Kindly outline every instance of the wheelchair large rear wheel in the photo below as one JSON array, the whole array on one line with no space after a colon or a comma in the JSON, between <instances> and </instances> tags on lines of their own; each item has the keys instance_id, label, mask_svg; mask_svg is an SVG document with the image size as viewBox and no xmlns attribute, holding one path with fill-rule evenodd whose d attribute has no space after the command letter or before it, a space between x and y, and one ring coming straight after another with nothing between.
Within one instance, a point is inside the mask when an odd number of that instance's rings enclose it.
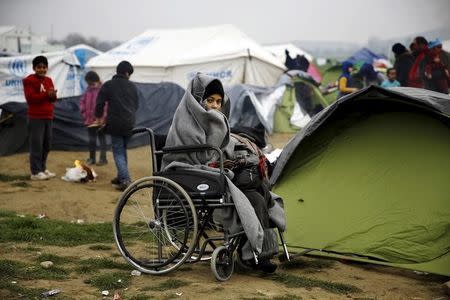
<instances>
[{"instance_id":1,"label":"wheelchair large rear wheel","mask_svg":"<svg viewBox=\"0 0 450 300\"><path fill-rule=\"evenodd\" d=\"M189 196L183 188L171 180L163 177L145 177L133 183L124 191L119 200L115 213L113 226L115 241L120 252L129 263L140 271L151 274L165 274L177 268L188 258L194 249L197 233L197 217L194 206ZM166 232L172 233L169 237Z\"/></svg>"}]
</instances>

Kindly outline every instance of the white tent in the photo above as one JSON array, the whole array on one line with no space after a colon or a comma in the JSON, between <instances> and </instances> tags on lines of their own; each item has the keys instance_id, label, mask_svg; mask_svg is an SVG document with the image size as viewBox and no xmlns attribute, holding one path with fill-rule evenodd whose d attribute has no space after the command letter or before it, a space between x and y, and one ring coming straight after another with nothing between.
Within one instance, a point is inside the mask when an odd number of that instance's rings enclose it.
<instances>
[{"instance_id":1,"label":"white tent","mask_svg":"<svg viewBox=\"0 0 450 300\"><path fill-rule=\"evenodd\" d=\"M444 40L446 41L442 41L442 45L444 50L448 52L450 52L450 40Z\"/></svg>"},{"instance_id":2,"label":"white tent","mask_svg":"<svg viewBox=\"0 0 450 300\"><path fill-rule=\"evenodd\" d=\"M133 81L140 82L156 82L167 81L176 83L185 88L192 77L199 71L216 77L222 80L224 84L231 84L244 83L262 86L273 86L285 69L284 65L270 53L243 33L233 25L220 25L211 27L180 29L169 29L149 30L117 47L94 58L88 63L88 67L97 72L103 80L110 79L115 73L115 68L120 61L127 60L134 66Z\"/></svg>"},{"instance_id":3,"label":"white tent","mask_svg":"<svg viewBox=\"0 0 450 300\"><path fill-rule=\"evenodd\" d=\"M101 53L100 51L86 45L77 45L62 51L21 56L0 57L0 105L9 102L25 102L22 81L23 78L34 72L32 68L32 61L35 56L39 55L43 55L47 57L49 65L47 76L51 77L55 87L58 91L58 98L78 96L83 92L84 85L84 81L83 77L85 64L90 58Z\"/></svg>"}]
</instances>

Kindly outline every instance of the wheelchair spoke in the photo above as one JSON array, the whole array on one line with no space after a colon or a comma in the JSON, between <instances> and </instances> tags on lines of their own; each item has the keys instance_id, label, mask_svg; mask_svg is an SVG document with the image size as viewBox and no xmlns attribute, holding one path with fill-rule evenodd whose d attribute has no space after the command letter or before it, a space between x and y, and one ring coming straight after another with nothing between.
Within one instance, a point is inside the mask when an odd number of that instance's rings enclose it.
<instances>
[{"instance_id":1,"label":"wheelchair spoke","mask_svg":"<svg viewBox=\"0 0 450 300\"><path fill-rule=\"evenodd\" d=\"M196 226L192 224L196 222L195 209L188 195L177 185L164 178L149 177L136 181L133 186L120 198L114 221L114 232L116 241L120 250L124 256L132 265L145 272L158 274L165 273L177 267L187 259L194 248L192 236L196 235Z\"/></svg>"}]
</instances>

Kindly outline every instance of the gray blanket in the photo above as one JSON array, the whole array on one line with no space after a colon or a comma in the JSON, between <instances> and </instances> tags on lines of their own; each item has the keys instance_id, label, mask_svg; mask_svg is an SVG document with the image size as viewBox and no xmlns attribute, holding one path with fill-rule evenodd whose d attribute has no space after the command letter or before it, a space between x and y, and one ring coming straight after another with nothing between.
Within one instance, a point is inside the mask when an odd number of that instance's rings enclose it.
<instances>
[{"instance_id":1,"label":"gray blanket","mask_svg":"<svg viewBox=\"0 0 450 300\"><path fill-rule=\"evenodd\" d=\"M228 117L230 105L228 97L225 96L222 103L222 111L212 110L207 110L200 104L203 98L206 86L216 78L201 74L197 74L192 80L187 89L174 115L173 121L168 133L166 143L166 147L206 144L220 148L225 155L225 157L232 158L234 149L234 141L230 139L230 130L227 117ZM252 250L258 255L262 250L264 231L249 201L243 193L228 179L228 187L232 200L235 204L236 209L224 210L224 225L226 229L233 233L243 229L251 245ZM219 159L216 152L212 151L204 151L197 153L173 153L164 155L162 162L162 168L163 170L175 167L189 167L208 168L204 166Z\"/></svg>"}]
</instances>

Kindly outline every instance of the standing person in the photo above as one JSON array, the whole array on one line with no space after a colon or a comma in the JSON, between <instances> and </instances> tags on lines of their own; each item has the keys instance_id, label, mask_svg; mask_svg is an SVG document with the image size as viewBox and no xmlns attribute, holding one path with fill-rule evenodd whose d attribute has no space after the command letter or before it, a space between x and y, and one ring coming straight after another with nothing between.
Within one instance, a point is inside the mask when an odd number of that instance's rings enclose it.
<instances>
[{"instance_id":1,"label":"standing person","mask_svg":"<svg viewBox=\"0 0 450 300\"><path fill-rule=\"evenodd\" d=\"M48 170L46 166L48 154L50 150L52 135L52 124L54 109L54 103L57 99L57 91L55 89L51 78L46 76L48 69L48 59L44 56L36 56L32 61L33 69L35 73L30 75L23 79L23 84L25 97L28 107L27 113L28 119L29 147L29 155L31 175L30 180L46 180L50 178L55 177L55 173Z\"/></svg>"},{"instance_id":2,"label":"standing person","mask_svg":"<svg viewBox=\"0 0 450 300\"><path fill-rule=\"evenodd\" d=\"M385 88L394 87L399 87L401 86L400 82L396 80L397 76L397 72L395 68L389 68L387 71L387 79L382 82L381 87L387 87Z\"/></svg>"},{"instance_id":3,"label":"standing person","mask_svg":"<svg viewBox=\"0 0 450 300\"><path fill-rule=\"evenodd\" d=\"M392 46L392 50L395 55L395 60L394 65L397 75L397 80L399 81L400 85L405 87L408 86L408 75L411 68L414 63L414 58L411 53L407 50L405 46L400 43L397 43Z\"/></svg>"},{"instance_id":4,"label":"standing person","mask_svg":"<svg viewBox=\"0 0 450 300\"><path fill-rule=\"evenodd\" d=\"M97 165L100 166L108 163L106 156L106 139L104 131L99 129L98 124L103 124L105 121L108 104L106 103L104 108L102 117L100 119L100 123L95 122L96 118L95 117L96 99L101 87L101 82L97 73L93 71L88 71L85 76L85 80L88 86L80 101L80 110L84 120L84 123L87 127L89 139L89 157L86 162L89 164L96 164L96 154L97 136L100 143L100 157Z\"/></svg>"},{"instance_id":5,"label":"standing person","mask_svg":"<svg viewBox=\"0 0 450 300\"><path fill-rule=\"evenodd\" d=\"M450 75L449 70L442 62L439 53L433 53L431 60L425 66L425 75L427 79L429 89L438 92L446 94L450 93L449 92L449 86L448 82L450 81Z\"/></svg>"},{"instance_id":6,"label":"standing person","mask_svg":"<svg viewBox=\"0 0 450 300\"><path fill-rule=\"evenodd\" d=\"M117 170L117 177L110 181L117 189L123 191L132 182L128 171L127 148L127 144L135 124L135 116L138 106L138 92L136 86L128 80L133 72L133 66L127 61L121 61L116 68L116 74L108 81L104 83L98 94L95 112L96 122L99 124L104 113L104 108L107 101L108 105L107 115L104 129L106 133L111 134L112 151Z\"/></svg>"},{"instance_id":7,"label":"standing person","mask_svg":"<svg viewBox=\"0 0 450 300\"><path fill-rule=\"evenodd\" d=\"M351 75L351 73L353 70L353 65L352 63L348 61L344 61L342 65L342 72L338 79L338 91L337 99L341 98L342 97L353 92L357 91L357 89L353 87Z\"/></svg>"},{"instance_id":8,"label":"standing person","mask_svg":"<svg viewBox=\"0 0 450 300\"><path fill-rule=\"evenodd\" d=\"M423 36L419 36L414 39L414 43L416 46L416 57L414 63L411 68L408 75L408 87L425 88L425 81L424 83L425 76L424 69L425 65L424 61L429 51L428 46L428 42Z\"/></svg>"}]
</instances>

